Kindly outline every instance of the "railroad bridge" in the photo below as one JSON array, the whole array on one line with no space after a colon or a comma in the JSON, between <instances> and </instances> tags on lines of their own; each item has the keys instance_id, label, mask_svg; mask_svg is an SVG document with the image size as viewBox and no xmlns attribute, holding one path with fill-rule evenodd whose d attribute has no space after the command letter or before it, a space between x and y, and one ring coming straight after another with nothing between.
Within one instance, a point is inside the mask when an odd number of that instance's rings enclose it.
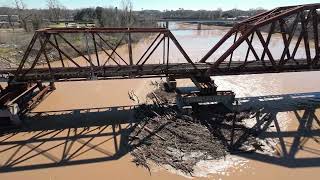
<instances>
[{"instance_id":1,"label":"railroad bridge","mask_svg":"<svg viewBox=\"0 0 320 180\"><path fill-rule=\"evenodd\" d=\"M55 89L54 82L71 81L120 79L168 77L168 90L174 90L175 84L175 79L184 78L190 78L200 90L199 96L217 95L216 87L211 77L215 76L253 74L310 71L316 71L320 70L319 58L320 54L319 37L320 3L294 6L281 7L256 15L234 25L208 53L198 61L192 60L171 31L165 28L66 28L44 29L36 31L17 69L4 69L0 71L1 80L7 82L8 86L0 92L1 123L8 122L2 119L8 119L12 122L18 121L20 115L29 111L50 91ZM134 37L140 35L147 35L155 38L140 57L135 57ZM174 59L170 57L170 50L175 47L184 59L184 63L179 63ZM277 53L271 50L270 46L275 40L275 35L280 40L282 49L277 49ZM243 52L242 59L235 59L233 54L237 51ZM126 47L126 58L118 49ZM159 62L153 61L152 56L162 57ZM244 46L248 48L243 51L240 47ZM75 53L79 58L73 58ZM81 44L81 49L76 43ZM256 38L259 43L254 42ZM115 38L120 40L115 42Z\"/></svg>"}]
</instances>

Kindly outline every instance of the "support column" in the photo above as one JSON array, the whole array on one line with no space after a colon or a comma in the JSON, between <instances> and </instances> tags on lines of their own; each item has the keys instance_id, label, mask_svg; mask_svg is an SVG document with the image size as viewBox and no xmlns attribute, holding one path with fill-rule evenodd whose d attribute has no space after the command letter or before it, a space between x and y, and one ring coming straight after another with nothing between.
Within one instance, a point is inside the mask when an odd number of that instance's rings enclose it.
<instances>
[{"instance_id":1,"label":"support column","mask_svg":"<svg viewBox=\"0 0 320 180\"><path fill-rule=\"evenodd\" d=\"M165 28L169 29L169 21L164 22L166 23L165 26Z\"/></svg>"},{"instance_id":2,"label":"support column","mask_svg":"<svg viewBox=\"0 0 320 180\"><path fill-rule=\"evenodd\" d=\"M56 90L56 87L54 82L50 82L49 87L50 85L50 89L51 91Z\"/></svg>"},{"instance_id":3,"label":"support column","mask_svg":"<svg viewBox=\"0 0 320 180\"><path fill-rule=\"evenodd\" d=\"M176 80L172 77L166 77L166 83L164 83L165 90L168 92L172 92L176 90L177 84Z\"/></svg>"},{"instance_id":4,"label":"support column","mask_svg":"<svg viewBox=\"0 0 320 180\"><path fill-rule=\"evenodd\" d=\"M202 28L202 26L200 22L198 22L197 26L197 30L201 30Z\"/></svg>"},{"instance_id":5,"label":"support column","mask_svg":"<svg viewBox=\"0 0 320 180\"><path fill-rule=\"evenodd\" d=\"M132 67L133 63L132 50L132 44L131 33L128 33L128 46L129 58L130 64Z\"/></svg>"}]
</instances>

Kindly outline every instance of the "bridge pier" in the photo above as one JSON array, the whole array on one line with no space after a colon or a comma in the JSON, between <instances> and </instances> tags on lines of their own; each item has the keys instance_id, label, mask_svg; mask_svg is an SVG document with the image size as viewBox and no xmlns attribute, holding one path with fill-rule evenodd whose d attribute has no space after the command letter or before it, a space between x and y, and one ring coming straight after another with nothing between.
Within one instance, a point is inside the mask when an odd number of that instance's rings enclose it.
<instances>
[{"instance_id":1,"label":"bridge pier","mask_svg":"<svg viewBox=\"0 0 320 180\"><path fill-rule=\"evenodd\" d=\"M199 21L197 24L197 30L201 30L202 29L202 25Z\"/></svg>"},{"instance_id":2,"label":"bridge pier","mask_svg":"<svg viewBox=\"0 0 320 180\"><path fill-rule=\"evenodd\" d=\"M176 78L170 77L166 77L166 82L164 83L165 91L169 92L173 92L175 91L177 87L177 83L175 79Z\"/></svg>"},{"instance_id":3,"label":"bridge pier","mask_svg":"<svg viewBox=\"0 0 320 180\"><path fill-rule=\"evenodd\" d=\"M168 29L169 29L169 21L166 21L165 28Z\"/></svg>"},{"instance_id":4,"label":"bridge pier","mask_svg":"<svg viewBox=\"0 0 320 180\"><path fill-rule=\"evenodd\" d=\"M217 86L211 78L210 76L201 75L199 76L195 76L191 77L192 82L194 83L195 87L177 87L177 83L174 77L167 77L164 86L166 91L170 93L174 92L177 94L176 101L176 105L182 110L186 110L188 111L190 107L194 110L201 105L216 104L221 104L233 112L233 104L235 101L235 93L231 91L217 91Z\"/></svg>"},{"instance_id":5,"label":"bridge pier","mask_svg":"<svg viewBox=\"0 0 320 180\"><path fill-rule=\"evenodd\" d=\"M56 90L56 87L54 82L50 82L49 86L50 86L51 91Z\"/></svg>"}]
</instances>

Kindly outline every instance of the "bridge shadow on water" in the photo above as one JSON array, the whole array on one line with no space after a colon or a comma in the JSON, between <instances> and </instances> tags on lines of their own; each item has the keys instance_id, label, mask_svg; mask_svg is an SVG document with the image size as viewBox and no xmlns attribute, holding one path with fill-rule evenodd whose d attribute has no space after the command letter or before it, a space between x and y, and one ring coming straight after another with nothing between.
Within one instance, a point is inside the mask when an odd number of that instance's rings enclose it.
<instances>
[{"instance_id":1,"label":"bridge shadow on water","mask_svg":"<svg viewBox=\"0 0 320 180\"><path fill-rule=\"evenodd\" d=\"M130 147L129 134L136 124L133 120L134 106L127 107L111 107L95 109L86 109L66 110L54 112L33 112L24 119L25 128L2 132L0 139L0 173L31 170L103 162L117 160L129 153L132 148ZM252 129L255 129L259 138L277 139L279 143L276 148L279 153L272 155L268 155L256 152L239 152L234 154L242 157L268 163L291 168L314 167L320 166L320 122L318 116L317 110L320 106L320 93L306 93L302 94L290 94L275 96L270 96L239 98L239 111L245 111L250 110L255 118L255 122ZM288 130L281 129L280 125L282 121L286 121L285 117L278 114L289 112L291 121L296 121L297 127L293 127ZM246 141L248 135L244 134L234 143L242 143ZM266 131L270 127L275 127L276 131ZM300 150L304 152L301 158L299 154ZM306 145L312 143L312 148ZM230 140L225 139L225 141L230 143Z\"/></svg>"},{"instance_id":2,"label":"bridge shadow on water","mask_svg":"<svg viewBox=\"0 0 320 180\"><path fill-rule=\"evenodd\" d=\"M130 149L128 145L128 138L130 131L134 126L132 119L134 106L129 106L125 107L116 107L93 109L85 109L67 110L51 112L38 112L32 113L24 119L24 128L10 131L3 134L0 140L0 151L1 163L0 172L10 172L48 168L75 165L102 162L116 160L122 157L128 153ZM39 158L41 156L44 158Z\"/></svg>"},{"instance_id":3,"label":"bridge shadow on water","mask_svg":"<svg viewBox=\"0 0 320 180\"><path fill-rule=\"evenodd\" d=\"M319 119L320 113L319 109L320 105L320 93L316 92L314 93L309 93L291 94L276 96L272 96L248 98L243 98L238 100L243 101L243 106L253 105L257 113L255 117L256 121L252 129L258 132L257 137L261 139L274 139L279 142L275 150L276 150L277 154L269 155L262 153L255 152L245 153L235 153L238 155L246 158L289 168L295 168L320 167L320 121ZM279 126L283 122L287 123L288 128L285 130ZM270 126L273 127L274 131L266 131Z\"/></svg>"}]
</instances>

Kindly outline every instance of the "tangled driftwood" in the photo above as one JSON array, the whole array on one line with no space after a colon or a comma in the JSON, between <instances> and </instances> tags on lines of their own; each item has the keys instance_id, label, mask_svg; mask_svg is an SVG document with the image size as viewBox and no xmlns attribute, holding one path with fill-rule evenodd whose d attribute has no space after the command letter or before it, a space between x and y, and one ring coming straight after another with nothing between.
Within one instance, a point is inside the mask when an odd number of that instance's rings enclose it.
<instances>
[{"instance_id":1,"label":"tangled driftwood","mask_svg":"<svg viewBox=\"0 0 320 180\"><path fill-rule=\"evenodd\" d=\"M147 96L153 101L153 105L142 105L135 110L135 118L137 122L130 136L132 149L131 153L134 157L133 161L139 166L145 167L149 169L150 162L160 165L168 165L187 174L192 175L195 165L202 160L207 160L224 158L231 149L235 149L234 145L240 146L237 144L230 144L231 140L235 142L240 139L245 135L246 140L250 139L250 129L242 124L242 120L249 117L250 113L237 113L227 112L218 108L212 109L207 109L208 107L204 107L190 113L182 113L176 108L169 105L168 102L172 101L173 94L169 95L161 89L156 90ZM236 131L232 131L232 128L237 129Z\"/></svg>"}]
</instances>

